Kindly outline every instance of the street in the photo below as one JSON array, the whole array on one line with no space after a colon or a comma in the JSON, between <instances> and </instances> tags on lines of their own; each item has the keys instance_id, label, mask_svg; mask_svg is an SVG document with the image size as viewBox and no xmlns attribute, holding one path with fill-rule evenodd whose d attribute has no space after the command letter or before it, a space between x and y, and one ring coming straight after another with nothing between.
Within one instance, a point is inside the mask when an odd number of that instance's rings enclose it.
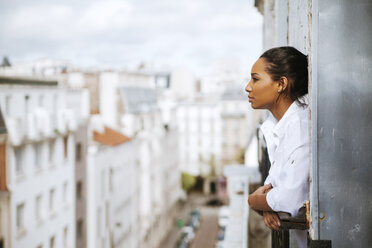
<instances>
[{"instance_id":1,"label":"street","mask_svg":"<svg viewBox=\"0 0 372 248\"><path fill-rule=\"evenodd\" d=\"M215 196L205 195L198 193L194 193L190 195L189 194L188 199L181 209L179 215L179 219L182 219L186 225L188 222L191 211L196 209L200 211L201 215L201 220L199 228L196 230L195 237L191 244L191 248L210 248L214 247L217 240L218 230L218 211L219 207L211 206L206 206L206 203L210 200L215 198ZM181 231L174 223L174 227L168 235L166 239L162 242L159 248L176 248L177 243L181 236Z\"/></svg>"}]
</instances>

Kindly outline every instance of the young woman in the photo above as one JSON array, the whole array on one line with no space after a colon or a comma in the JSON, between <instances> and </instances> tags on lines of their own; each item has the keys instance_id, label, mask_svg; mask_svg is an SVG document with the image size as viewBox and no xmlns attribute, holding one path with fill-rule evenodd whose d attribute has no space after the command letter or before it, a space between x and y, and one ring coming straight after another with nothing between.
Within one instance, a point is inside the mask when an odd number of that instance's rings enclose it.
<instances>
[{"instance_id":1,"label":"young woman","mask_svg":"<svg viewBox=\"0 0 372 248\"><path fill-rule=\"evenodd\" d=\"M307 105L302 101L308 90L308 82L307 57L293 47L277 47L269 50L262 54L252 68L251 73L251 79L245 89L248 93L249 101L253 109L267 109L270 113L266 121L262 124L261 129L266 140L271 167L267 178L263 186L259 188L249 196L248 203L252 209L262 213L265 223L270 229L279 230L280 222L276 212L286 212L296 217L298 211L309 197L309 168L310 164L309 143L309 114ZM306 231L295 230L295 234L300 248L306 247Z\"/></svg>"}]
</instances>

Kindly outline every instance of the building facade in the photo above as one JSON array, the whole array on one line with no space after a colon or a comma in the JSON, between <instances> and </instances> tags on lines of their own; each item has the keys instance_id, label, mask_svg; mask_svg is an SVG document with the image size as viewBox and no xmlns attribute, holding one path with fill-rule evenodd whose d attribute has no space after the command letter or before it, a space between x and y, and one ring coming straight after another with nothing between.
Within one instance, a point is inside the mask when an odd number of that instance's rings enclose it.
<instances>
[{"instance_id":1,"label":"building facade","mask_svg":"<svg viewBox=\"0 0 372 248\"><path fill-rule=\"evenodd\" d=\"M9 234L6 247L73 247L75 243L75 167L75 155L74 134L77 128L77 124L74 112L66 107L66 92L57 88L57 82L15 78L0 78L1 84L0 103L9 137L5 143L6 187L10 190L7 205L8 217L7 230Z\"/></svg>"},{"instance_id":2,"label":"building facade","mask_svg":"<svg viewBox=\"0 0 372 248\"><path fill-rule=\"evenodd\" d=\"M187 103L179 103L177 110L177 123L179 134L179 151L182 171L195 175L201 175L206 176L212 174L222 174L220 160L221 162L221 129L220 106L215 102L189 102Z\"/></svg>"}]
</instances>

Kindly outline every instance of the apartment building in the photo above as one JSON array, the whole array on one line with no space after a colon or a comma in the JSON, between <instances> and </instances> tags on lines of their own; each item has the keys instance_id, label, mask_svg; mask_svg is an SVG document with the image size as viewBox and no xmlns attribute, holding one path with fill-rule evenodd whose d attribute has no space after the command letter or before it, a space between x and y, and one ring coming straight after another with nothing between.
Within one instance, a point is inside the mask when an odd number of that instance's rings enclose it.
<instances>
[{"instance_id":1,"label":"apartment building","mask_svg":"<svg viewBox=\"0 0 372 248\"><path fill-rule=\"evenodd\" d=\"M247 95L244 91L244 85L233 85L225 89L225 90L221 96L220 101L222 133L222 150L221 161L223 165L236 163L243 161L238 161L244 152L248 144L248 141L255 133L251 131L256 129L250 125L253 114L253 110L248 103Z\"/></svg>"},{"instance_id":2,"label":"apartment building","mask_svg":"<svg viewBox=\"0 0 372 248\"><path fill-rule=\"evenodd\" d=\"M138 216L136 230L133 234L138 245L133 247L153 247L160 243L164 236L171 227L174 219L174 210L181 190L180 177L180 172L178 164L178 154L175 148L177 143L177 136L174 131L174 123L170 124L170 119L174 114L174 109L171 104L165 103L163 108L158 105L158 95L163 93L169 86L169 75L163 74L135 72L105 72L100 75L100 115L104 124L119 130L133 139L137 147L137 157L138 173L135 187L138 195L138 215L133 212L133 216ZM172 153L167 152L172 148L176 152ZM165 120L164 116L170 117ZM164 179L165 174L167 179Z\"/></svg>"},{"instance_id":3,"label":"apartment building","mask_svg":"<svg viewBox=\"0 0 372 248\"><path fill-rule=\"evenodd\" d=\"M5 209L7 215L2 214L2 223L7 223L6 230L7 235L6 247L73 247L75 243L75 184L74 171L75 155L74 134L77 128L77 124L74 111L66 108L66 92L57 88L57 81L38 80L21 78L12 78L0 77L0 106L3 114L8 135L7 139L2 143L5 148L2 164L2 172L6 171L6 184L5 191L8 191L6 206L2 203L1 213Z\"/></svg>"},{"instance_id":4,"label":"apartment building","mask_svg":"<svg viewBox=\"0 0 372 248\"><path fill-rule=\"evenodd\" d=\"M93 131L93 142L89 146L87 161L87 182L85 194L87 219L86 223L87 247L93 248L116 247L136 247L135 234L137 217L136 210L138 206L136 206L137 199L136 188L136 146L130 138L108 127L103 127Z\"/></svg>"},{"instance_id":5,"label":"apartment building","mask_svg":"<svg viewBox=\"0 0 372 248\"><path fill-rule=\"evenodd\" d=\"M205 176L211 174L222 174L220 160L221 162L221 120L220 113L221 111L218 102L204 101L198 102L186 102L178 104L177 113L177 120L179 135L179 151L181 166L181 170L194 175L200 175ZM215 163L212 167L211 163Z\"/></svg>"}]
</instances>

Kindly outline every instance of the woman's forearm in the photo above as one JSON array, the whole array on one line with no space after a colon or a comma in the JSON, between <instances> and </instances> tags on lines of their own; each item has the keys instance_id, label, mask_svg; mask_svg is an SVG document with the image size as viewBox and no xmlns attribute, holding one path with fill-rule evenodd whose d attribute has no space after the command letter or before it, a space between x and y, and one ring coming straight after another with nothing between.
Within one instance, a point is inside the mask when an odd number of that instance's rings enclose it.
<instances>
[{"instance_id":1,"label":"woman's forearm","mask_svg":"<svg viewBox=\"0 0 372 248\"><path fill-rule=\"evenodd\" d=\"M269 205L267 204L266 197L267 194L258 194L252 193L254 194L249 195L248 199L248 203L251 208L255 210L262 211L273 211Z\"/></svg>"}]
</instances>

